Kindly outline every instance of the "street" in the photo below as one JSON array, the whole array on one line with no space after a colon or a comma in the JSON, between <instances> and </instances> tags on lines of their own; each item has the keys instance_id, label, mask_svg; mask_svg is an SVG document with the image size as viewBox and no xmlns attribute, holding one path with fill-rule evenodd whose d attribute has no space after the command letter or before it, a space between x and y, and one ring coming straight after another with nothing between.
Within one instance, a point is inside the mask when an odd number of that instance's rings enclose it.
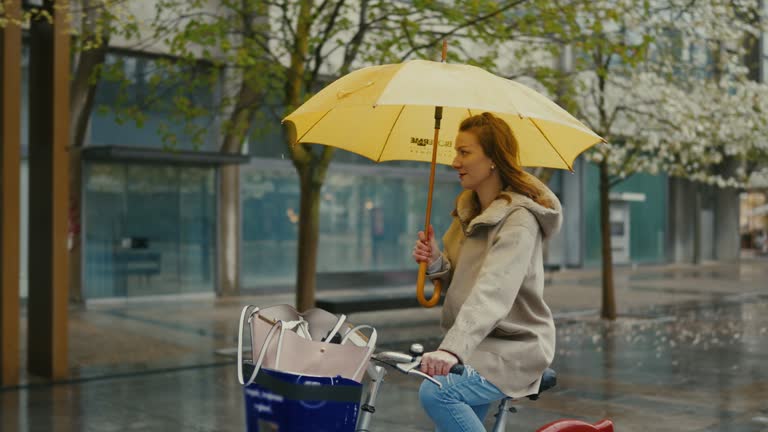
<instances>
[{"instance_id":1,"label":"street","mask_svg":"<svg viewBox=\"0 0 768 432\"><path fill-rule=\"evenodd\" d=\"M598 320L594 301L599 298L599 272L584 270L553 274L548 290L557 325L557 354L553 367L558 373L558 385L536 401L525 400L515 405L519 412L511 415L509 430L532 430L560 418L576 418L592 422L611 417L619 431L768 431L768 267L765 260L751 259L735 264L625 268L616 272L620 317L615 323ZM73 380L53 385L27 377L20 387L1 391L2 431L244 431L244 407L241 388L237 382L232 351L240 305L250 302L269 304L292 301L287 295L226 299L104 303L73 311L71 328ZM406 310L352 314L350 321L373 323L380 331L379 349L407 349L411 342L421 342L429 349L439 344L438 310ZM417 395L419 380L392 371L386 378L372 423L376 431L431 431L429 420L420 408Z\"/></svg>"}]
</instances>

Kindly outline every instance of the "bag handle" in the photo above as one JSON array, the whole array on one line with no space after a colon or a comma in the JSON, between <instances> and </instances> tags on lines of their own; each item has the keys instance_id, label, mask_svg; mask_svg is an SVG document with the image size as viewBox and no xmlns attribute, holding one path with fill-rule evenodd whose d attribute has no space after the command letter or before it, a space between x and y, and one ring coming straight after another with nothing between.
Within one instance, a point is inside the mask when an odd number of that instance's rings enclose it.
<instances>
[{"instance_id":1,"label":"bag handle","mask_svg":"<svg viewBox=\"0 0 768 432\"><path fill-rule=\"evenodd\" d=\"M281 320L276 321L266 336L258 357L255 362L254 369L247 383L245 381L243 370L243 357L242 353L243 345L243 331L245 322L250 323L253 318L262 309L253 305L247 305L242 309L239 323L238 342L238 352L237 356L238 364L237 368L238 374L238 379L241 385L250 385L255 379L259 371L262 364L268 348L274 337L276 331L280 329L278 340L276 360L275 366L277 367L279 361L283 337L286 327L291 330L295 329L297 333L307 339L312 340L307 327L307 322L302 319L295 321L285 322ZM375 348L377 337L377 332L375 328L369 325L359 325L352 328L345 333L340 344L344 344L357 332L362 329L368 328L372 330L370 337L365 345L368 349L366 357L357 368L353 376L357 376L363 367L365 367ZM330 341L333 336L340 331L346 319L346 315L342 314L326 340ZM253 309L248 316L246 321L246 316L252 308Z\"/></svg>"},{"instance_id":2,"label":"bag handle","mask_svg":"<svg viewBox=\"0 0 768 432\"><path fill-rule=\"evenodd\" d=\"M260 350L258 358L255 362L253 371L248 381L244 382L242 371L242 362L238 366L238 378L241 384L246 386L253 383L261 367L269 346L277 330L282 329L284 323L282 320L278 320L269 331L266 336L265 341Z\"/></svg>"},{"instance_id":3,"label":"bag handle","mask_svg":"<svg viewBox=\"0 0 768 432\"><path fill-rule=\"evenodd\" d=\"M244 322L250 323L253 318L261 309L253 305L247 305L242 309L239 323L238 344L238 352L237 356L238 362L237 368L238 374L238 379L241 385L250 385L254 380L259 371L265 357L267 349L273 338L276 330L280 329L280 337L278 341L278 351L277 355L278 359L282 343L282 337L285 323L281 320L276 321L265 337L265 341L262 346L259 353L258 359L255 359L254 369L247 383L245 381L243 371L243 360L242 356L243 332ZM247 321L246 316L251 308L252 310L248 316ZM252 344L254 339L251 338Z\"/></svg>"},{"instance_id":4,"label":"bag handle","mask_svg":"<svg viewBox=\"0 0 768 432\"><path fill-rule=\"evenodd\" d=\"M255 310L251 313L258 313L259 307L252 305L246 305L241 312L239 323L238 341L237 350L238 372L238 378L240 383L244 385L243 366L243 358L242 354L243 346L243 329L244 325L245 317L249 310L253 308ZM250 323L250 316L248 320Z\"/></svg>"},{"instance_id":5,"label":"bag handle","mask_svg":"<svg viewBox=\"0 0 768 432\"><path fill-rule=\"evenodd\" d=\"M349 340L350 336L354 334L359 330L363 329L368 328L372 330L371 334L366 345L368 351L365 358L361 362L358 366L353 376L357 376L364 367L368 364L368 360L373 353L376 344L377 338L377 332L375 328L369 325L359 325L354 327L346 333L342 339L341 344L345 344Z\"/></svg>"},{"instance_id":6,"label":"bag handle","mask_svg":"<svg viewBox=\"0 0 768 432\"><path fill-rule=\"evenodd\" d=\"M325 340L327 342L331 342L333 338L340 330L347 317L345 314L341 314L336 324L329 333L326 337Z\"/></svg>"}]
</instances>

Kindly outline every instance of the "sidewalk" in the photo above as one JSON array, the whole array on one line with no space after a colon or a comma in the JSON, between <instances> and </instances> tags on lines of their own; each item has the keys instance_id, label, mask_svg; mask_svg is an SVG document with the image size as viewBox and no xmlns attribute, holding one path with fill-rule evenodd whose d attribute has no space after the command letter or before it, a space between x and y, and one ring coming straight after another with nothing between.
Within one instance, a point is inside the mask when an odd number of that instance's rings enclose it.
<instances>
[{"instance_id":1,"label":"sidewalk","mask_svg":"<svg viewBox=\"0 0 768 432\"><path fill-rule=\"evenodd\" d=\"M734 431L765 432L768 428L768 369L765 365L768 349L768 260L747 258L738 264L709 263L701 266L656 266L616 269L615 280L620 319L611 324L597 319L601 278L598 270L571 270L552 274L546 296L557 318L557 352L552 367L558 371L558 385L536 402L523 401L510 421L509 430L532 430L557 418L578 418L593 422L609 416L622 432L662 431ZM71 311L70 344L72 379L54 385L26 376L21 387L0 390L0 431L108 432L113 431L173 431L241 432L245 429L242 390L237 382L232 349L236 343L237 321L242 304L293 303L292 294L222 299L164 299L102 303ZM421 342L429 349L439 342L438 310L410 309L352 314L350 321L370 323L379 329L379 349L406 349L411 342ZM433 428L420 407L417 394L419 380L392 372L387 377L373 421L373 431L424 432ZM411 286L385 289L414 290Z\"/></svg>"},{"instance_id":2,"label":"sidewalk","mask_svg":"<svg viewBox=\"0 0 768 432\"><path fill-rule=\"evenodd\" d=\"M295 302L293 293L220 299L212 298L190 299L162 298L138 301L120 300L91 304L86 308L73 308L70 312L70 362L73 378L86 378L120 373L217 364L230 360L216 352L230 352L237 342L237 321L240 309L246 304L267 305ZM698 302L712 302L735 297L768 293L768 258L744 259L740 264L706 263L699 266L679 265L616 267L614 274L618 312L621 317L634 317L658 314L657 309L672 305L682 306ZM545 297L559 324L575 319L595 319L599 314L601 294L600 269L571 269L549 274ZM379 330L379 346L405 348L414 340L438 338L440 307L430 309L407 309L349 314L350 322L371 324ZM372 291L384 290L415 291L415 286L366 288ZM359 290L323 291L322 295L359 295ZM21 343L26 344L26 314L24 310L23 315ZM22 384L40 382L34 377L23 376Z\"/></svg>"}]
</instances>

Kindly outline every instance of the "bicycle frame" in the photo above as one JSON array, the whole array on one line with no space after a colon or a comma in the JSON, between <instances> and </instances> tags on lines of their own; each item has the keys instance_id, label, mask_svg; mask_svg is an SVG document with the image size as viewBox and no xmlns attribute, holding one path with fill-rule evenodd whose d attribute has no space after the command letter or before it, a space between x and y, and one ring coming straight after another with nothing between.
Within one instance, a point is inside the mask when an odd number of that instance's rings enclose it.
<instances>
[{"instance_id":1,"label":"bicycle frame","mask_svg":"<svg viewBox=\"0 0 768 432\"><path fill-rule=\"evenodd\" d=\"M356 432L371 432L370 425L372 416L375 412L375 406L381 386L387 373L386 367L370 364L368 368L368 375L371 379L369 388L361 407L356 428ZM509 399L504 399L499 404L498 411L495 424L492 432L505 432L508 414L513 408L508 407ZM559 429L552 429L545 432L554 432L559 431ZM582 432L573 430L569 432ZM604 432L613 432L607 430Z\"/></svg>"},{"instance_id":2,"label":"bicycle frame","mask_svg":"<svg viewBox=\"0 0 768 432\"><path fill-rule=\"evenodd\" d=\"M360 411L356 428L356 432L370 432L370 424L372 416L375 412L375 405L380 388L387 373L387 370L383 367L371 363L368 368L368 375L371 379L369 388L364 400L363 404L361 404Z\"/></svg>"},{"instance_id":3,"label":"bicycle frame","mask_svg":"<svg viewBox=\"0 0 768 432\"><path fill-rule=\"evenodd\" d=\"M396 362L395 365L378 359L374 356L367 369L367 374L371 379L367 394L362 402L355 432L371 432L370 425L381 386L387 373L387 368L373 363L373 361L379 361L404 373L416 375L429 380L438 385L442 384L417 370L416 366L420 363L421 348L415 344L411 348L411 353L416 354L410 356L404 353L387 352L378 354L390 354L388 360ZM540 427L536 432L614 432L613 423L609 420L605 419L593 425L582 421L570 419L561 419ZM508 414L516 412L515 408L509 405L513 400L508 398L500 401L496 415L496 420L492 432L505 432ZM404 363L408 367L401 367Z\"/></svg>"}]
</instances>

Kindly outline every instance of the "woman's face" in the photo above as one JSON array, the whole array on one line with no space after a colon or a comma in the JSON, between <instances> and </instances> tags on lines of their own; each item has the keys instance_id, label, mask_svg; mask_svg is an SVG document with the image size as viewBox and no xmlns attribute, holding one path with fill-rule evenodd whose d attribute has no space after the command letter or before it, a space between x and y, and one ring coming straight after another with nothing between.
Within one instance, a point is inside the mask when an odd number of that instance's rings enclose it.
<instances>
[{"instance_id":1,"label":"woman's face","mask_svg":"<svg viewBox=\"0 0 768 432\"><path fill-rule=\"evenodd\" d=\"M463 188L476 191L482 185L492 178L493 172L491 168L493 164L492 160L485 154L476 135L470 132L459 132L455 141L455 145L456 155L451 166L458 172L460 181Z\"/></svg>"}]
</instances>

